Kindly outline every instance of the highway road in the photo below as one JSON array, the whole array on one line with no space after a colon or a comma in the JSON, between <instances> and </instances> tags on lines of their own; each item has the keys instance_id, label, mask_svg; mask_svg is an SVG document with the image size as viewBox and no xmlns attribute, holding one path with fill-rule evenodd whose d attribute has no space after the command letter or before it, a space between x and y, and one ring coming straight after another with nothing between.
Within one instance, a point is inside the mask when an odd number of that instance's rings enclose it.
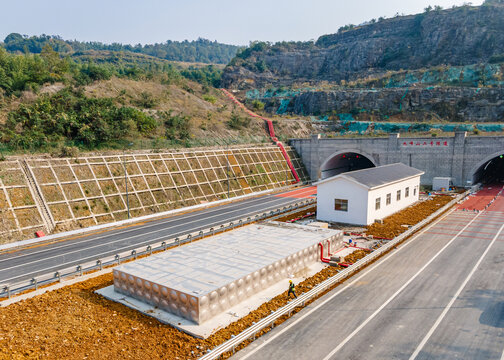
<instances>
[{"instance_id":1,"label":"highway road","mask_svg":"<svg viewBox=\"0 0 504 360\"><path fill-rule=\"evenodd\" d=\"M74 236L66 240L37 247L6 253L0 253L0 285L15 284L45 274L52 274L57 271L108 256L112 256L119 252L131 250L139 247L185 235L189 233L218 226L224 223L259 214L300 201L312 195L314 191L312 187L274 194L268 194L233 202L218 206L160 219L89 234L84 236Z\"/></svg>"},{"instance_id":2,"label":"highway road","mask_svg":"<svg viewBox=\"0 0 504 360\"><path fill-rule=\"evenodd\" d=\"M455 210L444 216L425 231L404 243L388 255L350 279L235 355L233 359L317 360L346 359L504 359L504 198L502 194L486 211L479 212Z\"/></svg>"}]
</instances>

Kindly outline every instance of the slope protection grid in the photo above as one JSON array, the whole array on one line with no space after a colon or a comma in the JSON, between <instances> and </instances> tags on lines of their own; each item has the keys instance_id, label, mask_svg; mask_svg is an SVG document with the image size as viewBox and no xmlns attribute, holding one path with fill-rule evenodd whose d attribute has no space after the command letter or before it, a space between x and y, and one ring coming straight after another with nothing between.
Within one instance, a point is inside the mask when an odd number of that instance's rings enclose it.
<instances>
[{"instance_id":1,"label":"slope protection grid","mask_svg":"<svg viewBox=\"0 0 504 360\"><path fill-rule=\"evenodd\" d=\"M278 188L299 181L292 175L291 164L302 177L302 181L308 181L308 176L293 149L287 148L293 162L286 163L283 152L276 146L253 145L232 147L225 149L213 149L151 153L132 153L56 159L37 157L6 161L0 164L0 241L4 243L34 236L34 232L41 230L47 233L63 231L122 220L128 218L128 204L131 218L222 199L259 191Z\"/></svg>"}]
</instances>

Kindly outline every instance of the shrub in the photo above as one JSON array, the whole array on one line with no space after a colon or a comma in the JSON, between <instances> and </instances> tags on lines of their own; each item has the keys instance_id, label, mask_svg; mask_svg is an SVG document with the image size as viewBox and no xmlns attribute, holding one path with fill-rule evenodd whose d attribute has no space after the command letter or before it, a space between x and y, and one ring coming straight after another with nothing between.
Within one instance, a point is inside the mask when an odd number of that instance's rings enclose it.
<instances>
[{"instance_id":1,"label":"shrub","mask_svg":"<svg viewBox=\"0 0 504 360\"><path fill-rule=\"evenodd\" d=\"M164 123L165 129L166 127L165 133L167 140L187 140L190 136L190 122L191 118L189 116L179 115L172 115L171 112L163 112L160 116Z\"/></svg>"},{"instance_id":2,"label":"shrub","mask_svg":"<svg viewBox=\"0 0 504 360\"><path fill-rule=\"evenodd\" d=\"M217 100L216 97L215 97L211 95L203 95L203 99L208 102L212 104L215 104Z\"/></svg>"},{"instance_id":3,"label":"shrub","mask_svg":"<svg viewBox=\"0 0 504 360\"><path fill-rule=\"evenodd\" d=\"M243 127L247 127L250 123L250 118L242 117L237 114L233 111L230 118L227 122L228 127L232 129L237 130L241 129Z\"/></svg>"},{"instance_id":4,"label":"shrub","mask_svg":"<svg viewBox=\"0 0 504 360\"><path fill-rule=\"evenodd\" d=\"M253 108L257 110L263 110L265 106L266 105L262 102L258 100L254 100L252 103Z\"/></svg>"},{"instance_id":5,"label":"shrub","mask_svg":"<svg viewBox=\"0 0 504 360\"><path fill-rule=\"evenodd\" d=\"M67 157L74 158L78 157L79 153L79 149L77 147L73 146L61 146L57 151L51 154L54 157L63 157L61 158Z\"/></svg>"},{"instance_id":6,"label":"shrub","mask_svg":"<svg viewBox=\"0 0 504 360\"><path fill-rule=\"evenodd\" d=\"M149 109L156 107L159 103L159 101L153 97L151 93L146 92L142 92L139 99L135 100L135 104L139 107Z\"/></svg>"}]
</instances>

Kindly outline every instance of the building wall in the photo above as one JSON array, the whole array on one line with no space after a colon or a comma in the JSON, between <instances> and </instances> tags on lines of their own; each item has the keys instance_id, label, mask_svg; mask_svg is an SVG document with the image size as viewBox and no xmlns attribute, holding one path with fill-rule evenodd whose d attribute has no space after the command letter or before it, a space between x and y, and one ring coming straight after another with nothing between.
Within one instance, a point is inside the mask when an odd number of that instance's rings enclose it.
<instances>
[{"instance_id":1,"label":"building wall","mask_svg":"<svg viewBox=\"0 0 504 360\"><path fill-rule=\"evenodd\" d=\"M420 176L395 183L376 189L369 191L368 196L367 222L366 225L373 223L377 219L382 219L418 201L419 197L419 192ZM381 205L379 210L375 210L375 205L377 197L381 197ZM386 195L390 193L391 195L391 201L390 205L386 205ZM399 189L401 192L401 198L398 202L396 196ZM409 196L405 198L405 189L409 186ZM413 191L416 187L416 192Z\"/></svg>"},{"instance_id":2,"label":"building wall","mask_svg":"<svg viewBox=\"0 0 504 360\"><path fill-rule=\"evenodd\" d=\"M451 177L455 186L465 186L472 183L474 173L479 165L492 157L504 152L504 136L469 136L464 132L458 132L452 137L404 138L398 134L392 134L387 137L375 138L322 138L318 135L314 135L311 139L293 139L290 143L300 155L312 181L320 180L320 171L322 164L335 155L342 152L355 152L367 157L378 166L400 162L426 172L421 178L421 184L432 184L433 177Z\"/></svg>"},{"instance_id":3,"label":"building wall","mask_svg":"<svg viewBox=\"0 0 504 360\"><path fill-rule=\"evenodd\" d=\"M368 189L364 187L346 179L337 179L339 180L325 182L317 186L317 219L323 221L338 222L356 224L365 224L367 220L367 209ZM334 199L344 199L348 200L348 212L334 210Z\"/></svg>"}]
</instances>

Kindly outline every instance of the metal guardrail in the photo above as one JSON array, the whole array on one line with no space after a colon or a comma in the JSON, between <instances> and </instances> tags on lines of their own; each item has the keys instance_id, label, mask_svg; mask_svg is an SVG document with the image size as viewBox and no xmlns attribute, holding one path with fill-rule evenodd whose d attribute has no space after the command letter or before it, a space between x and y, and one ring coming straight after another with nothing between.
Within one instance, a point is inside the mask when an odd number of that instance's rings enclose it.
<instances>
[{"instance_id":1,"label":"metal guardrail","mask_svg":"<svg viewBox=\"0 0 504 360\"><path fill-rule=\"evenodd\" d=\"M172 246L178 246L199 239L259 221L281 214L287 213L314 203L315 199L307 199L287 206L284 206L271 211L265 212L216 226L189 233L183 236L162 238L148 245L131 250L131 249L120 252L113 255L100 257L94 260L74 266L61 269L55 272L37 276L25 281L14 284L5 284L0 287L0 298L10 298L15 294L33 289L56 282L61 282L65 278L77 276L82 276L91 271L101 270L105 267L109 266L118 265L122 262L137 258L140 256L149 255L154 252L163 251Z\"/></svg>"},{"instance_id":2,"label":"metal guardrail","mask_svg":"<svg viewBox=\"0 0 504 360\"><path fill-rule=\"evenodd\" d=\"M217 359L225 353L230 352L235 352L235 348L243 342L252 338L255 339L257 333L268 327L274 328L276 320L285 315L290 315L293 310L300 306L304 306L306 302L314 298L318 295L349 276L353 273L367 265L408 237L418 230L426 225L470 193L470 191L466 191L425 219L412 227L403 233L342 271L336 275L326 280L311 290L299 296L294 300L248 328L239 334L210 351L206 354L199 358L199 360L210 360Z\"/></svg>"}]
</instances>

